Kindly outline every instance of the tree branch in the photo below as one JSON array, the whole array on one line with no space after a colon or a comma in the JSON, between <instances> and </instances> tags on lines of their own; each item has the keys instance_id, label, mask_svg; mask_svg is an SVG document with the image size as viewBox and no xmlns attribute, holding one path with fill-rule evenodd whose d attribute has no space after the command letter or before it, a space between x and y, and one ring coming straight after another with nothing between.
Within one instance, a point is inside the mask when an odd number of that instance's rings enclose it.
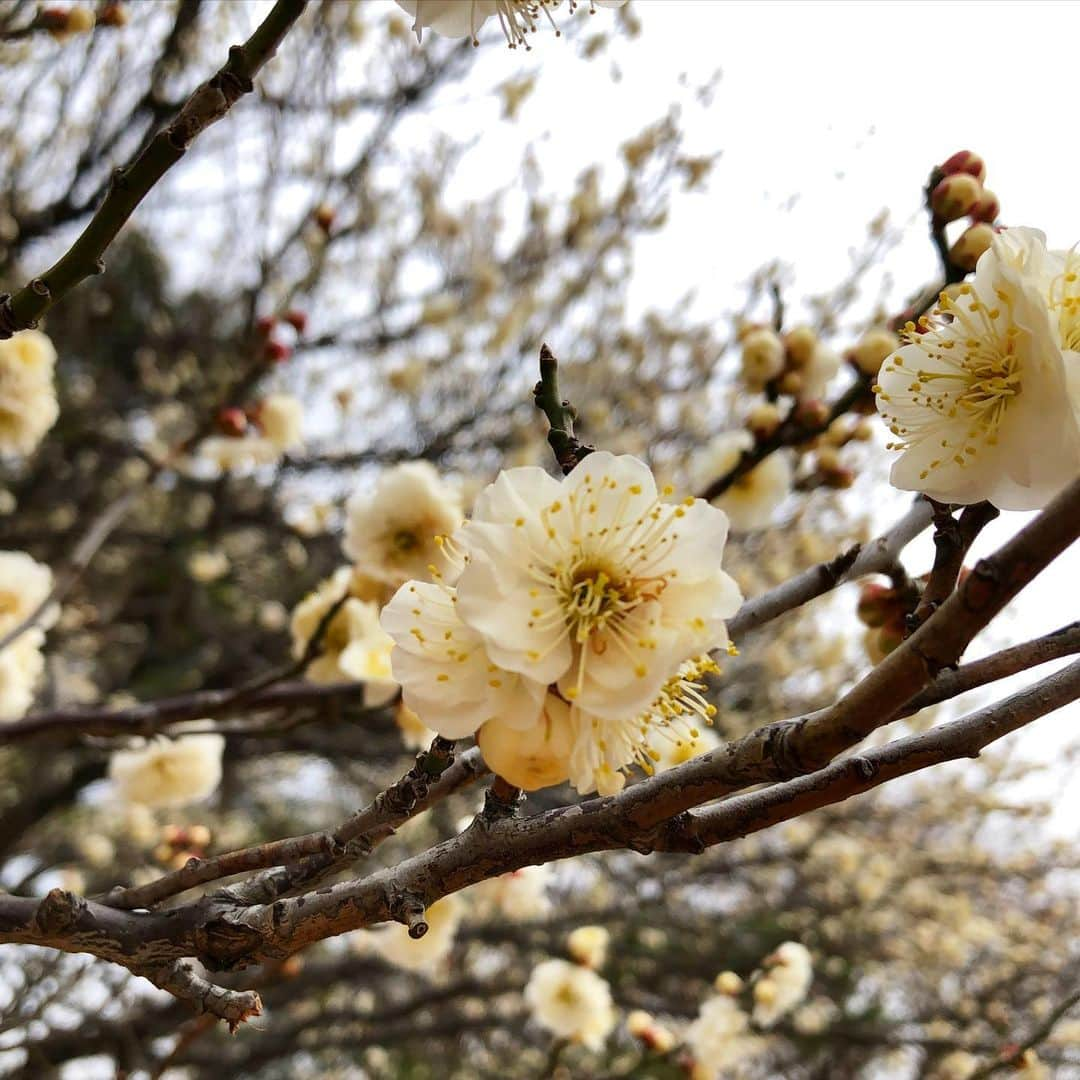
<instances>
[{"instance_id":1,"label":"tree branch","mask_svg":"<svg viewBox=\"0 0 1080 1080\"><path fill-rule=\"evenodd\" d=\"M253 90L253 78L274 54L283 38L304 10L307 0L279 0L245 44L231 47L226 64L208 81L193 92L171 123L155 136L130 165L117 170L105 199L73 246L54 265L15 294L0 296L0 339L8 338L18 331L36 326L41 317L57 302L86 278L103 270L102 256L132 213L163 175L182 158L191 142L210 125L222 118L241 97Z\"/></svg>"}]
</instances>

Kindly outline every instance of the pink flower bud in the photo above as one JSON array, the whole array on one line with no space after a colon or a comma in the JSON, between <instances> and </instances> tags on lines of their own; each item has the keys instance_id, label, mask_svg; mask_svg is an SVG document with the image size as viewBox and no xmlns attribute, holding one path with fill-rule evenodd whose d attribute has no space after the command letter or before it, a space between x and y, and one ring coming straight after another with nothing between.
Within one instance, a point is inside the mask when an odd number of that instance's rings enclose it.
<instances>
[{"instance_id":1,"label":"pink flower bud","mask_svg":"<svg viewBox=\"0 0 1080 1080\"><path fill-rule=\"evenodd\" d=\"M991 191L984 188L982 194L970 212L972 219L977 222L984 222L992 224L1000 214L1000 206L997 196Z\"/></svg>"},{"instance_id":2,"label":"pink flower bud","mask_svg":"<svg viewBox=\"0 0 1080 1080\"><path fill-rule=\"evenodd\" d=\"M276 326L277 322L277 317L270 315L260 317L256 320L255 327L258 334L264 338L268 338Z\"/></svg>"},{"instance_id":3,"label":"pink flower bud","mask_svg":"<svg viewBox=\"0 0 1080 1080\"><path fill-rule=\"evenodd\" d=\"M946 175L950 175L958 173L965 173L972 176L982 184L986 175L986 167L982 158L970 150L961 150L950 156L940 167L940 171Z\"/></svg>"},{"instance_id":4,"label":"pink flower bud","mask_svg":"<svg viewBox=\"0 0 1080 1080\"><path fill-rule=\"evenodd\" d=\"M219 430L228 437L241 437L245 432L248 425L248 419L244 411L237 407L227 407L221 409L217 416L217 425Z\"/></svg>"},{"instance_id":5,"label":"pink flower bud","mask_svg":"<svg viewBox=\"0 0 1080 1080\"><path fill-rule=\"evenodd\" d=\"M969 227L957 240L949 250L949 259L955 266L966 271L974 270L979 259L990 247L995 234L993 227L982 221Z\"/></svg>"},{"instance_id":6,"label":"pink flower bud","mask_svg":"<svg viewBox=\"0 0 1080 1080\"><path fill-rule=\"evenodd\" d=\"M284 314L283 320L294 328L298 335L303 335L307 327L308 317L305 311L295 309L291 309Z\"/></svg>"},{"instance_id":7,"label":"pink flower bud","mask_svg":"<svg viewBox=\"0 0 1080 1080\"><path fill-rule=\"evenodd\" d=\"M291 348L282 342L275 340L268 340L264 347L264 359L268 362L277 364L286 362L290 357L292 353Z\"/></svg>"}]
</instances>

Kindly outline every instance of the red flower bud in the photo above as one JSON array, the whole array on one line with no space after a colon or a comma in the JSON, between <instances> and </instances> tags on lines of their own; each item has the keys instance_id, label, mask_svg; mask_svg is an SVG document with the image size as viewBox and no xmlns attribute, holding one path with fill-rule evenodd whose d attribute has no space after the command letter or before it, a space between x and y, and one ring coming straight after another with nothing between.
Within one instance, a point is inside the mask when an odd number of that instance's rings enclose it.
<instances>
[{"instance_id":1,"label":"red flower bud","mask_svg":"<svg viewBox=\"0 0 1080 1080\"><path fill-rule=\"evenodd\" d=\"M217 416L217 425L222 434L231 437L239 437L244 434L248 426L248 419L243 409L236 407L225 407L220 410Z\"/></svg>"},{"instance_id":2,"label":"red flower bud","mask_svg":"<svg viewBox=\"0 0 1080 1080\"><path fill-rule=\"evenodd\" d=\"M277 322L276 316L268 315L259 317L256 321L255 327L258 334L264 338L268 338L276 326Z\"/></svg>"},{"instance_id":3,"label":"red flower bud","mask_svg":"<svg viewBox=\"0 0 1080 1080\"><path fill-rule=\"evenodd\" d=\"M994 229L989 224L979 222L969 227L957 240L949 250L949 259L955 266L966 271L974 270L979 259L990 247L994 236Z\"/></svg>"},{"instance_id":4,"label":"red flower bud","mask_svg":"<svg viewBox=\"0 0 1080 1080\"><path fill-rule=\"evenodd\" d=\"M264 357L267 362L274 363L284 363L290 358L292 351L290 347L280 341L274 340L268 340L264 347Z\"/></svg>"},{"instance_id":5,"label":"red flower bud","mask_svg":"<svg viewBox=\"0 0 1080 1080\"><path fill-rule=\"evenodd\" d=\"M324 233L328 233L333 225L335 217L335 212L333 208L325 204L321 204L315 211L315 222Z\"/></svg>"},{"instance_id":6,"label":"red flower bud","mask_svg":"<svg viewBox=\"0 0 1080 1080\"><path fill-rule=\"evenodd\" d=\"M284 314L283 320L294 328L299 335L303 335L307 327L308 317L305 311L295 309L291 309Z\"/></svg>"},{"instance_id":7,"label":"red flower bud","mask_svg":"<svg viewBox=\"0 0 1080 1080\"><path fill-rule=\"evenodd\" d=\"M896 594L893 589L883 585L870 583L863 586L860 592L856 614L860 621L868 627L880 627L894 614L897 604Z\"/></svg>"},{"instance_id":8,"label":"red flower bud","mask_svg":"<svg viewBox=\"0 0 1080 1080\"><path fill-rule=\"evenodd\" d=\"M946 175L950 175L958 173L965 173L972 176L982 184L986 175L986 167L982 158L970 150L961 150L950 156L940 167L940 171Z\"/></svg>"},{"instance_id":9,"label":"red flower bud","mask_svg":"<svg viewBox=\"0 0 1080 1080\"><path fill-rule=\"evenodd\" d=\"M99 25L117 28L125 26L129 18L127 10L120 2L107 3L100 13L97 20Z\"/></svg>"}]
</instances>

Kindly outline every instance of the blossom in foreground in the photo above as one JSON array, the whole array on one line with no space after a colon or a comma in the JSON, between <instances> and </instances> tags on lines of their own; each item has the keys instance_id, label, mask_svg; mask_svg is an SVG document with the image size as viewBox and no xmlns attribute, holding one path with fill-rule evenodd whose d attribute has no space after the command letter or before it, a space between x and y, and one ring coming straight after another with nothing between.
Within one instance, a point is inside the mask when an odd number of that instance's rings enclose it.
<instances>
[{"instance_id":1,"label":"blossom in foreground","mask_svg":"<svg viewBox=\"0 0 1080 1080\"><path fill-rule=\"evenodd\" d=\"M0 452L26 455L32 452L57 420L59 412L54 386L55 349L47 336L37 330L26 330L0 342Z\"/></svg>"},{"instance_id":2,"label":"blossom in foreground","mask_svg":"<svg viewBox=\"0 0 1080 1080\"><path fill-rule=\"evenodd\" d=\"M477 44L477 32L488 18L497 15L504 34L510 47L515 48L521 45L528 48L528 35L536 32L542 18L554 25L549 10L557 5L558 0L397 0L400 7L414 17L413 29L420 43L425 27L447 37L469 37ZM621 7L627 0L588 0L590 10ZM570 10L576 6L575 0L571 0Z\"/></svg>"},{"instance_id":3,"label":"blossom in foreground","mask_svg":"<svg viewBox=\"0 0 1080 1080\"><path fill-rule=\"evenodd\" d=\"M754 1007L752 1015L755 1024L763 1028L770 1027L804 1000L811 984L813 975L810 952L798 942L788 941L779 946L766 961L766 974L754 984Z\"/></svg>"},{"instance_id":4,"label":"blossom in foreground","mask_svg":"<svg viewBox=\"0 0 1080 1080\"><path fill-rule=\"evenodd\" d=\"M397 923L386 924L364 934L362 939L386 961L400 968L427 975L434 974L442 965L452 949L457 931L464 913L464 903L459 895L451 894L433 903L425 910L424 919L428 926L427 932L418 939L410 938L407 926Z\"/></svg>"},{"instance_id":5,"label":"blossom in foreground","mask_svg":"<svg viewBox=\"0 0 1080 1080\"><path fill-rule=\"evenodd\" d=\"M323 633L318 654L305 671L306 678L317 683L356 681L365 683L365 704L372 706L383 704L397 694L397 684L392 674L390 658L393 642L380 625L378 604L374 600L362 599L352 593L358 579L350 567L342 567L322 583L295 608L290 623L293 656L298 659L304 655L312 637L336 603L348 592L348 597L331 618Z\"/></svg>"},{"instance_id":6,"label":"blossom in foreground","mask_svg":"<svg viewBox=\"0 0 1080 1080\"><path fill-rule=\"evenodd\" d=\"M524 991L524 999L537 1023L557 1037L580 1043L593 1050L599 1050L616 1024L616 1016L608 983L594 972L587 968L558 959L551 959L538 964L533 970Z\"/></svg>"},{"instance_id":7,"label":"blossom in foreground","mask_svg":"<svg viewBox=\"0 0 1080 1080\"><path fill-rule=\"evenodd\" d=\"M726 513L734 530L742 532L766 528L772 523L777 509L792 490L793 470L788 456L781 451L770 454L756 467L733 482L726 492L711 501ZM723 433L715 437L695 458L692 469L696 486L704 488L713 481L728 474L738 463L743 452L754 447L754 438L749 432L740 430Z\"/></svg>"},{"instance_id":8,"label":"blossom in foreground","mask_svg":"<svg viewBox=\"0 0 1080 1080\"><path fill-rule=\"evenodd\" d=\"M222 773L221 763L225 740L218 734L192 734L174 738L158 737L144 741L139 748L113 752L109 764L109 776L119 800L151 807L182 807L206 798L218 787Z\"/></svg>"},{"instance_id":9,"label":"blossom in foreground","mask_svg":"<svg viewBox=\"0 0 1080 1080\"><path fill-rule=\"evenodd\" d=\"M1080 472L1080 428L1075 397L1078 356L1071 350L1080 343L1080 322L1076 317L1080 294L1068 260L1047 252L1042 234L1030 229L1009 229L995 237L989 250L979 259L973 282L959 286L955 296L944 293L929 317L919 328L910 323L904 334L908 343L886 360L877 379L877 406L895 438L889 448L903 452L892 467L891 482L902 489L921 491L944 502L965 503L987 500L1002 509L1039 509Z\"/></svg>"},{"instance_id":10,"label":"blossom in foreground","mask_svg":"<svg viewBox=\"0 0 1080 1080\"><path fill-rule=\"evenodd\" d=\"M694 1059L693 1080L715 1080L726 1070L760 1053L763 1041L749 1032L749 1018L732 997L720 993L709 998L701 1005L697 1019L686 1029L684 1040Z\"/></svg>"},{"instance_id":11,"label":"blossom in foreground","mask_svg":"<svg viewBox=\"0 0 1080 1080\"><path fill-rule=\"evenodd\" d=\"M354 495L348 504L344 550L362 572L396 587L407 580L429 578L431 566L442 568L445 562L437 538L451 534L461 524L464 514L460 493L440 477L435 468L428 462L414 461L388 468L379 478L373 492Z\"/></svg>"},{"instance_id":12,"label":"blossom in foreground","mask_svg":"<svg viewBox=\"0 0 1080 1080\"><path fill-rule=\"evenodd\" d=\"M579 791L609 794L623 786L622 769L634 761L651 768L650 740L657 728L709 716L694 682L710 665L694 659L728 642L724 621L739 607L740 591L720 566L727 529L727 516L700 500L664 502L647 467L633 457L594 452L561 482L532 467L507 470L477 498L473 519L444 544L452 568L437 583L411 582L401 588L383 612L383 626L396 642L392 665L407 702L431 728L452 739L476 732L488 765L511 782L530 789L571 779Z\"/></svg>"}]
</instances>

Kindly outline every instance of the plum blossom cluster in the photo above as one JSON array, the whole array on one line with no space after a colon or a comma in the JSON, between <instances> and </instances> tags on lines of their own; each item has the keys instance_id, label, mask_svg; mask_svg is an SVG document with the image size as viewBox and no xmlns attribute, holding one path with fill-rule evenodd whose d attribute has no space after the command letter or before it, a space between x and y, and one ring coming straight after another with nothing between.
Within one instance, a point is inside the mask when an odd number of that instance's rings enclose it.
<instances>
[{"instance_id":1,"label":"plum blossom cluster","mask_svg":"<svg viewBox=\"0 0 1080 1080\"><path fill-rule=\"evenodd\" d=\"M967 504L987 500L1000 509L1030 510L1042 507L1080 472L1080 254L1048 251L1044 234L1028 228L1011 228L998 233L977 264L973 280L947 289L929 315L905 327L905 344L886 360L876 382L877 407L894 437L889 446L901 454L892 467L891 482L902 489L920 491L944 502Z\"/></svg>"},{"instance_id":2,"label":"plum blossom cluster","mask_svg":"<svg viewBox=\"0 0 1080 1080\"><path fill-rule=\"evenodd\" d=\"M224 737L213 732L146 739L128 749L115 751L110 757L109 774L114 793L122 803L135 804L150 808L179 808L205 799L217 789L222 777L222 757L225 745Z\"/></svg>"},{"instance_id":3,"label":"plum blossom cluster","mask_svg":"<svg viewBox=\"0 0 1080 1080\"><path fill-rule=\"evenodd\" d=\"M708 652L730 646L724 622L742 602L737 585L720 567L728 526L726 514L700 500L670 501L671 490L658 491L650 469L633 457L597 452L585 458L562 482L531 466L508 470L478 496L472 518L442 544L443 568L431 564L432 581L406 581L383 611L382 624L396 644L391 663L406 703L427 726L450 739L476 734L486 762L509 782L530 790L571 780L579 792L614 793L626 783L624 770L635 762L651 772L664 743L695 739L714 711L702 695L704 674L716 668Z\"/></svg>"},{"instance_id":4,"label":"plum blossom cluster","mask_svg":"<svg viewBox=\"0 0 1080 1080\"><path fill-rule=\"evenodd\" d=\"M49 338L38 330L26 330L0 342L0 453L26 455L31 454L58 418L59 410L54 386L55 350Z\"/></svg>"},{"instance_id":5,"label":"plum blossom cluster","mask_svg":"<svg viewBox=\"0 0 1080 1080\"><path fill-rule=\"evenodd\" d=\"M43 649L46 631L55 620L56 611L47 609L38 613L35 625L31 626L0 651L0 721L18 719L26 713L33 701L36 687L44 670ZM38 612L49 596L53 581L51 570L23 551L2 551L0 555L0 638Z\"/></svg>"},{"instance_id":6,"label":"plum blossom cluster","mask_svg":"<svg viewBox=\"0 0 1080 1080\"><path fill-rule=\"evenodd\" d=\"M559 33L551 13L559 6L560 0L398 0L399 6L414 17L413 29L420 43L425 27L446 37L470 37L474 44L479 44L477 34L481 26L491 17L497 17L510 49L521 46L529 50L529 36L535 33L544 21ZM598 8L617 8L622 6L627 0L587 0L584 6L592 13ZM579 0L568 0L567 7L572 14L579 6Z\"/></svg>"}]
</instances>

